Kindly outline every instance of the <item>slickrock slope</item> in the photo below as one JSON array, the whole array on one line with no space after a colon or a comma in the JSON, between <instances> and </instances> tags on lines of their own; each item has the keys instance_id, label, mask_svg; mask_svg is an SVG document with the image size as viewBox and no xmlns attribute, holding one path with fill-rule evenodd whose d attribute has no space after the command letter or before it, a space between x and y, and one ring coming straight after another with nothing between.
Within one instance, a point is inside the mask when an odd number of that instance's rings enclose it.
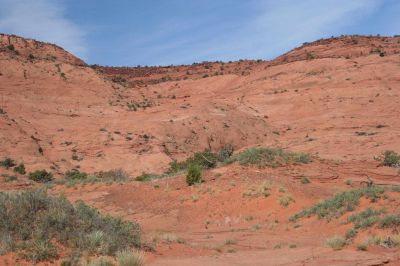
<instances>
[{"instance_id":1,"label":"slickrock slope","mask_svg":"<svg viewBox=\"0 0 400 266\"><path fill-rule=\"evenodd\" d=\"M274 145L321 154L325 157L341 159L361 158L370 160L386 148L399 148L398 129L400 38L356 37L333 38L302 46L270 62L245 61L225 64L217 63L161 68L154 76L166 69L188 79L167 81L152 85L145 81L154 74L151 70L142 75L146 68L115 68L108 76L103 76L102 71L85 66L83 62L56 46L13 36L1 35L0 83L1 107L5 113L1 115L1 153L25 162L33 168L52 167L61 173L78 165L84 170L89 172L121 167L131 173L146 171L159 172L166 168L171 159L180 159L196 151L210 147L217 150L223 144L232 143L236 150L251 145ZM135 79L143 80L144 85L132 87L118 79L113 82L111 76L129 80L130 72ZM231 74L211 76L214 70L223 67L232 70ZM210 73L209 77L191 79L191 75L185 75L189 72ZM238 74L243 70L249 71L245 76ZM14 50L9 50L9 45L13 45ZM306 58L311 53L314 59ZM377 128L378 124L386 127Z\"/></svg>"}]
</instances>

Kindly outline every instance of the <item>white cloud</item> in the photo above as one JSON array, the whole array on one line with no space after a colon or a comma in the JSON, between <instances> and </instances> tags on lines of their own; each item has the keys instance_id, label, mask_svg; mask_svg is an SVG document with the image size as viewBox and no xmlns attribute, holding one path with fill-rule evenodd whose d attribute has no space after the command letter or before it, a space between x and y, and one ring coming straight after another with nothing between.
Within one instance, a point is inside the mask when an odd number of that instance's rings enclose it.
<instances>
[{"instance_id":1,"label":"white cloud","mask_svg":"<svg viewBox=\"0 0 400 266\"><path fill-rule=\"evenodd\" d=\"M37 39L38 40L57 44L75 55L85 58L86 50L84 38L85 34L79 27L64 17L64 10L61 1L45 0L0 0L0 32L19 35L24 37Z\"/></svg>"}]
</instances>

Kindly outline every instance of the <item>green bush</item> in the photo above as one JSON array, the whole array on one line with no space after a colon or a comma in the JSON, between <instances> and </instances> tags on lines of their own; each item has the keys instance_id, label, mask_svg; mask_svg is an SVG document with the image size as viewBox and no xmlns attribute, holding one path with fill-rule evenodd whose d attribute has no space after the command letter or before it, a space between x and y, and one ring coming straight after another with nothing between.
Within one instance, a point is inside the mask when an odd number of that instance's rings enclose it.
<instances>
[{"instance_id":1,"label":"green bush","mask_svg":"<svg viewBox=\"0 0 400 266\"><path fill-rule=\"evenodd\" d=\"M23 192L7 193L0 193L0 226L2 234L11 237L11 244L24 258L29 260L33 263L57 257L57 249L60 245L73 250L77 250L91 254L98 254L110 256L114 256L118 251L140 247L140 227L135 223L129 222L104 214L80 201L73 205L64 197L58 197L48 196L44 190L28 190Z\"/></svg>"},{"instance_id":2,"label":"green bush","mask_svg":"<svg viewBox=\"0 0 400 266\"><path fill-rule=\"evenodd\" d=\"M66 179L73 180L84 180L88 178L88 177L87 173L78 171L79 170L74 170L66 172L65 177Z\"/></svg>"},{"instance_id":3,"label":"green bush","mask_svg":"<svg viewBox=\"0 0 400 266\"><path fill-rule=\"evenodd\" d=\"M186 183L190 186L196 183L198 183L202 182L202 178L201 173L202 169L201 166L200 166L196 164L191 164L190 166L189 164L188 171L186 177Z\"/></svg>"},{"instance_id":4,"label":"green bush","mask_svg":"<svg viewBox=\"0 0 400 266\"><path fill-rule=\"evenodd\" d=\"M25 164L21 163L19 165L14 167L13 171L16 173L18 173L22 175L26 174L26 170L24 165Z\"/></svg>"},{"instance_id":5,"label":"green bush","mask_svg":"<svg viewBox=\"0 0 400 266\"><path fill-rule=\"evenodd\" d=\"M379 217L382 213L381 209L380 211L374 210L370 208L367 208L367 209L357 214L355 214L351 215L348 219L348 221L353 223L355 229L364 228L370 227L379 221Z\"/></svg>"},{"instance_id":6,"label":"green bush","mask_svg":"<svg viewBox=\"0 0 400 266\"><path fill-rule=\"evenodd\" d=\"M305 217L309 217L313 215L317 215L319 219L324 218L330 219L333 217L338 217L349 211L353 211L355 207L359 205L359 201L361 197L366 197L372 202L374 202L381 197L384 192L383 188L375 186L371 186L373 187L368 187L339 193L331 197L316 204L310 208L305 209L288 218L291 221L295 221L300 218Z\"/></svg>"},{"instance_id":7,"label":"green bush","mask_svg":"<svg viewBox=\"0 0 400 266\"><path fill-rule=\"evenodd\" d=\"M4 168L8 169L15 166L16 165L14 161L15 160L13 160L10 158L5 158L4 160L0 161L0 166L4 167Z\"/></svg>"},{"instance_id":8,"label":"green bush","mask_svg":"<svg viewBox=\"0 0 400 266\"><path fill-rule=\"evenodd\" d=\"M37 182L41 183L45 183L49 182L53 180L53 176L52 173L48 172L45 170L38 170L29 174L29 179L34 181Z\"/></svg>"},{"instance_id":9,"label":"green bush","mask_svg":"<svg viewBox=\"0 0 400 266\"><path fill-rule=\"evenodd\" d=\"M400 214L390 214L385 216L380 220L379 224L381 228L388 228L392 227L395 228L399 226L400 226Z\"/></svg>"},{"instance_id":10,"label":"green bush","mask_svg":"<svg viewBox=\"0 0 400 266\"><path fill-rule=\"evenodd\" d=\"M142 175L136 177L135 180L138 181L148 181L156 179L159 179L163 177L162 175L159 175L148 173L143 172Z\"/></svg>"},{"instance_id":11,"label":"green bush","mask_svg":"<svg viewBox=\"0 0 400 266\"><path fill-rule=\"evenodd\" d=\"M178 172L183 171L188 169L190 165L197 165L203 168L204 169L208 169L214 167L215 167L217 160L217 155L213 153L209 150L205 150L205 151L196 153L184 161L180 162L174 161L170 163L170 167L168 171L169 174L173 174Z\"/></svg>"},{"instance_id":12,"label":"green bush","mask_svg":"<svg viewBox=\"0 0 400 266\"><path fill-rule=\"evenodd\" d=\"M400 154L397 154L396 152L389 150L388 150L384 152L383 156L384 156L383 160L383 164L386 166L393 167L400 167Z\"/></svg>"},{"instance_id":13,"label":"green bush","mask_svg":"<svg viewBox=\"0 0 400 266\"><path fill-rule=\"evenodd\" d=\"M357 231L355 229L351 228L347 230L345 236L346 239L350 239L354 238L357 234Z\"/></svg>"},{"instance_id":14,"label":"green bush","mask_svg":"<svg viewBox=\"0 0 400 266\"><path fill-rule=\"evenodd\" d=\"M277 148L250 148L238 154L233 156L225 162L232 163L236 161L243 165L256 165L260 167L278 167L286 165L299 163L303 164L310 163L311 159L310 155L305 153L286 152L281 149Z\"/></svg>"}]
</instances>

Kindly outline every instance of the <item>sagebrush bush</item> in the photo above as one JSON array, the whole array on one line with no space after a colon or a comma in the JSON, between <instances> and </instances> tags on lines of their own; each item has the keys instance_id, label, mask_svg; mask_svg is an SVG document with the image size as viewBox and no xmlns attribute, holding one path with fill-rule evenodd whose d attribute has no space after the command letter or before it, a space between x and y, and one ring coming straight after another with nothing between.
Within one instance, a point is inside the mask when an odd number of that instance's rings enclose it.
<instances>
[{"instance_id":1,"label":"sagebrush bush","mask_svg":"<svg viewBox=\"0 0 400 266\"><path fill-rule=\"evenodd\" d=\"M189 164L188 171L186 177L186 183L190 186L201 182L202 180L201 172L202 170L201 166L200 166L196 164L191 164L190 166Z\"/></svg>"},{"instance_id":2,"label":"sagebrush bush","mask_svg":"<svg viewBox=\"0 0 400 266\"><path fill-rule=\"evenodd\" d=\"M316 214L318 218L325 218L330 219L334 217L338 217L342 215L348 211L353 211L355 207L359 205L359 201L361 197L366 197L372 202L374 202L381 197L384 192L383 188L375 186L363 188L339 193L331 197L316 204L310 208L302 210L289 218L290 221L295 221L300 218L305 217L309 217Z\"/></svg>"},{"instance_id":3,"label":"sagebrush bush","mask_svg":"<svg viewBox=\"0 0 400 266\"><path fill-rule=\"evenodd\" d=\"M96 177L104 181L111 181L120 182L127 181L129 178L129 176L127 172L122 169L111 169L113 170L106 171L102 171L96 174Z\"/></svg>"},{"instance_id":4,"label":"sagebrush bush","mask_svg":"<svg viewBox=\"0 0 400 266\"><path fill-rule=\"evenodd\" d=\"M163 175L160 175L148 173L143 172L142 175L135 177L135 180L138 181L148 181L156 179L159 179L163 177Z\"/></svg>"},{"instance_id":5,"label":"sagebrush bush","mask_svg":"<svg viewBox=\"0 0 400 266\"><path fill-rule=\"evenodd\" d=\"M24 165L25 164L21 163L19 165L14 167L13 171L16 173L18 173L22 175L26 174L26 170Z\"/></svg>"},{"instance_id":6,"label":"sagebrush bush","mask_svg":"<svg viewBox=\"0 0 400 266\"><path fill-rule=\"evenodd\" d=\"M53 258L58 255L56 243L70 249L111 256L122 250L140 247L140 227L135 223L126 221L107 215L103 215L93 208L80 201L73 205L64 197L58 197L48 196L44 190L28 190L23 192L7 193L0 193L0 228L3 236L10 236L13 247L27 259L33 263Z\"/></svg>"},{"instance_id":7,"label":"sagebrush bush","mask_svg":"<svg viewBox=\"0 0 400 266\"><path fill-rule=\"evenodd\" d=\"M45 170L36 170L36 171L29 174L29 179L39 183L45 183L49 182L53 180L53 176L52 173L48 172Z\"/></svg>"},{"instance_id":8,"label":"sagebrush bush","mask_svg":"<svg viewBox=\"0 0 400 266\"><path fill-rule=\"evenodd\" d=\"M391 150L388 150L383 153L384 158L383 159L383 163L385 166L394 167L400 167L400 154L397 153Z\"/></svg>"},{"instance_id":9,"label":"sagebrush bush","mask_svg":"<svg viewBox=\"0 0 400 266\"><path fill-rule=\"evenodd\" d=\"M65 173L65 178L71 180L84 180L88 178L88 177L87 173L83 172L81 172L78 170L73 170Z\"/></svg>"},{"instance_id":10,"label":"sagebrush bush","mask_svg":"<svg viewBox=\"0 0 400 266\"><path fill-rule=\"evenodd\" d=\"M4 168L8 169L15 166L16 165L14 161L15 160L13 160L10 158L5 158L4 160L0 161L0 166L4 167Z\"/></svg>"},{"instance_id":11,"label":"sagebrush bush","mask_svg":"<svg viewBox=\"0 0 400 266\"><path fill-rule=\"evenodd\" d=\"M174 161L170 164L170 168L167 173L176 173L183 170L187 170L188 169L190 165L197 165L203 168L203 169L207 169L211 168L215 166L217 161L217 155L212 152L209 150L205 150L205 151L196 153L184 161L180 162Z\"/></svg>"},{"instance_id":12,"label":"sagebrush bush","mask_svg":"<svg viewBox=\"0 0 400 266\"><path fill-rule=\"evenodd\" d=\"M137 251L134 251L125 250L121 251L118 251L116 255L118 266L143 266L144 264L144 259L143 254Z\"/></svg>"},{"instance_id":13,"label":"sagebrush bush","mask_svg":"<svg viewBox=\"0 0 400 266\"><path fill-rule=\"evenodd\" d=\"M305 176L301 176L301 183L304 184L309 184L310 183L309 179Z\"/></svg>"},{"instance_id":14,"label":"sagebrush bush","mask_svg":"<svg viewBox=\"0 0 400 266\"><path fill-rule=\"evenodd\" d=\"M355 229L363 228L367 228L370 227L380 220L380 215L384 212L381 210L374 210L370 208L367 208L367 209L359 213L351 215L352 216L348 217L348 221L353 223Z\"/></svg>"},{"instance_id":15,"label":"sagebrush bush","mask_svg":"<svg viewBox=\"0 0 400 266\"><path fill-rule=\"evenodd\" d=\"M325 240L327 245L328 246L335 250L339 250L343 248L346 244L346 240L341 236L334 236Z\"/></svg>"}]
</instances>

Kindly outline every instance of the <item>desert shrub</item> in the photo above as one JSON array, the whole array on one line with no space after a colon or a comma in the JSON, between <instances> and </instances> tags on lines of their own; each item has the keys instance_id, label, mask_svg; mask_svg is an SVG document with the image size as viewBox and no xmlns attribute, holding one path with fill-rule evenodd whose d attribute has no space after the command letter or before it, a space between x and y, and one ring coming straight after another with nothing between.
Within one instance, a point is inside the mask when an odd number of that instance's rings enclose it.
<instances>
[{"instance_id":1,"label":"desert shrub","mask_svg":"<svg viewBox=\"0 0 400 266\"><path fill-rule=\"evenodd\" d=\"M180 162L174 161L170 163L170 167L168 171L169 174L171 174L186 170L188 169L190 165L197 165L204 169L206 169L211 168L215 166L217 161L217 156L209 150L205 150L205 151L196 153L184 161Z\"/></svg>"},{"instance_id":2,"label":"desert shrub","mask_svg":"<svg viewBox=\"0 0 400 266\"><path fill-rule=\"evenodd\" d=\"M14 161L15 160L13 160L10 158L5 158L4 160L0 161L0 166L5 168L8 169L15 166L16 165Z\"/></svg>"},{"instance_id":3,"label":"desert shrub","mask_svg":"<svg viewBox=\"0 0 400 266\"><path fill-rule=\"evenodd\" d=\"M232 156L234 149L232 145L230 144L226 144L221 147L217 155L217 159L222 162L226 161L227 160Z\"/></svg>"},{"instance_id":4,"label":"desert shrub","mask_svg":"<svg viewBox=\"0 0 400 266\"><path fill-rule=\"evenodd\" d=\"M380 220L379 225L382 228L388 228L392 227L396 228L396 227L400 226L400 214L389 214L385 216Z\"/></svg>"},{"instance_id":5,"label":"desert shrub","mask_svg":"<svg viewBox=\"0 0 400 266\"><path fill-rule=\"evenodd\" d=\"M370 208L367 208L367 209L357 214L355 214L351 215L348 219L348 221L353 223L355 229L364 228L370 227L379 221L379 216L382 214L382 210L374 210Z\"/></svg>"},{"instance_id":6,"label":"desert shrub","mask_svg":"<svg viewBox=\"0 0 400 266\"><path fill-rule=\"evenodd\" d=\"M73 170L65 173L65 178L71 180L84 180L88 178L88 177L87 173L83 172L81 172L78 170Z\"/></svg>"},{"instance_id":7,"label":"desert shrub","mask_svg":"<svg viewBox=\"0 0 400 266\"><path fill-rule=\"evenodd\" d=\"M13 44L11 44L6 47L11 51L15 51L15 48Z\"/></svg>"},{"instance_id":8,"label":"desert shrub","mask_svg":"<svg viewBox=\"0 0 400 266\"><path fill-rule=\"evenodd\" d=\"M195 184L196 183L200 183L202 180L201 173L202 169L201 166L200 166L196 164L191 164L190 166L189 164L188 171L186 177L186 183L190 186Z\"/></svg>"},{"instance_id":9,"label":"desert shrub","mask_svg":"<svg viewBox=\"0 0 400 266\"><path fill-rule=\"evenodd\" d=\"M70 249L111 256L115 255L119 251L135 247L140 247L140 227L135 223L129 222L103 214L79 200L74 206L64 197L58 197L48 196L44 190L28 190L23 192L5 193L0 193L0 226L2 234L9 235L16 250L33 263L57 257L57 248L60 244Z\"/></svg>"},{"instance_id":10,"label":"desert shrub","mask_svg":"<svg viewBox=\"0 0 400 266\"><path fill-rule=\"evenodd\" d=\"M111 181L120 182L127 181L129 178L129 176L127 172L122 169L111 169L113 170L106 171L102 171L96 174L96 176L100 179L104 181Z\"/></svg>"},{"instance_id":11,"label":"desert shrub","mask_svg":"<svg viewBox=\"0 0 400 266\"><path fill-rule=\"evenodd\" d=\"M400 154L397 153L393 151L389 150L388 150L383 153L383 163L385 166L394 167L400 167Z\"/></svg>"},{"instance_id":12,"label":"desert shrub","mask_svg":"<svg viewBox=\"0 0 400 266\"><path fill-rule=\"evenodd\" d=\"M25 164L21 163L19 165L14 167L13 171L16 173L18 173L22 175L26 174L26 170L24 165Z\"/></svg>"},{"instance_id":13,"label":"desert shrub","mask_svg":"<svg viewBox=\"0 0 400 266\"><path fill-rule=\"evenodd\" d=\"M133 251L133 252L128 250L124 250L122 251L118 251L116 255L118 266L143 266L144 264L144 259L143 254L137 251Z\"/></svg>"},{"instance_id":14,"label":"desert shrub","mask_svg":"<svg viewBox=\"0 0 400 266\"><path fill-rule=\"evenodd\" d=\"M295 214L288 219L291 221L295 221L300 218L305 217L309 217L313 215L317 215L319 219L324 218L330 219L333 217L338 217L342 215L348 211L353 211L355 207L359 205L359 201L361 197L366 197L372 202L374 202L381 197L384 192L383 188L375 186L363 188L339 193L331 197L320 202L309 208L303 210Z\"/></svg>"},{"instance_id":15,"label":"desert shrub","mask_svg":"<svg viewBox=\"0 0 400 266\"><path fill-rule=\"evenodd\" d=\"M346 244L346 240L341 236L333 236L333 237L326 239L326 245L330 247L335 250L341 250Z\"/></svg>"},{"instance_id":16,"label":"desert shrub","mask_svg":"<svg viewBox=\"0 0 400 266\"><path fill-rule=\"evenodd\" d=\"M148 181L156 179L159 179L163 177L164 176L160 175L148 173L143 172L142 175L135 177L135 180L138 181Z\"/></svg>"},{"instance_id":17,"label":"desert shrub","mask_svg":"<svg viewBox=\"0 0 400 266\"><path fill-rule=\"evenodd\" d=\"M4 176L4 180L5 182L9 182L16 181L17 180L17 176L13 175L6 175Z\"/></svg>"},{"instance_id":18,"label":"desert shrub","mask_svg":"<svg viewBox=\"0 0 400 266\"><path fill-rule=\"evenodd\" d=\"M309 184L310 183L309 179L305 176L301 176L301 180L300 180L302 184Z\"/></svg>"},{"instance_id":19,"label":"desert shrub","mask_svg":"<svg viewBox=\"0 0 400 266\"><path fill-rule=\"evenodd\" d=\"M29 174L29 179L34 181L37 182L41 183L45 183L49 182L53 180L53 177L52 173L48 172L45 170L36 170L36 171Z\"/></svg>"},{"instance_id":20,"label":"desert shrub","mask_svg":"<svg viewBox=\"0 0 400 266\"><path fill-rule=\"evenodd\" d=\"M291 195L284 195L280 197L279 198L279 204L283 207L287 207L289 206L291 202L295 202Z\"/></svg>"},{"instance_id":21,"label":"desert shrub","mask_svg":"<svg viewBox=\"0 0 400 266\"><path fill-rule=\"evenodd\" d=\"M57 257L57 251L53 244L47 239L43 239L37 238L39 239L33 239L26 241L22 243L20 249L22 249L21 254L22 257L27 260L32 262L32 264L35 264L41 261L43 261L53 259Z\"/></svg>"},{"instance_id":22,"label":"desert shrub","mask_svg":"<svg viewBox=\"0 0 400 266\"><path fill-rule=\"evenodd\" d=\"M356 230L352 228L351 228L347 230L345 234L345 238L347 239L351 239L355 237L357 234L357 230Z\"/></svg>"},{"instance_id":23,"label":"desert shrub","mask_svg":"<svg viewBox=\"0 0 400 266\"><path fill-rule=\"evenodd\" d=\"M279 148L250 148L236 155L233 155L231 158L227 160L227 163L231 163L237 161L243 165L256 165L260 167L277 167L292 164L300 163L305 164L310 162L311 158L309 154L304 153L286 152Z\"/></svg>"}]
</instances>

